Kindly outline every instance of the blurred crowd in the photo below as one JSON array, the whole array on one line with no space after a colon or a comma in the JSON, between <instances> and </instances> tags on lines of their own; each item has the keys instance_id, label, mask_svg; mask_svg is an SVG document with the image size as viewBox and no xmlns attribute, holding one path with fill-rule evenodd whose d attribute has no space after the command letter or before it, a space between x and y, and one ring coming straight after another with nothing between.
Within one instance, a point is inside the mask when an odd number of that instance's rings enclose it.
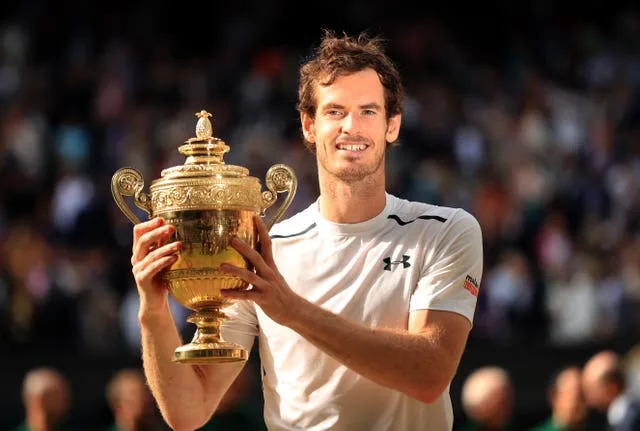
<instances>
[{"instance_id":1,"label":"blurred crowd","mask_svg":"<svg viewBox=\"0 0 640 431\"><path fill-rule=\"evenodd\" d=\"M623 356L609 350L599 351L587 359L584 364L574 364L558 367L549 378L547 394L548 416L532 427L517 423L514 419L515 392L514 383L508 371L501 366L483 366L473 371L464 381L461 398L466 420L458 429L462 431L507 431L511 430L550 431L633 431L640 429L640 345L636 345Z\"/></svg>"},{"instance_id":2,"label":"blurred crowd","mask_svg":"<svg viewBox=\"0 0 640 431\"><path fill-rule=\"evenodd\" d=\"M21 399L24 410L23 421L10 431L58 431L62 430L95 431L166 431L170 429L163 421L153 399L142 370L138 368L123 368L115 370L109 377L105 388L101 388L108 408L108 416L105 422L101 424L102 417L95 417L86 424L70 418L75 395L68 376L54 367L44 366L30 369L23 377L21 391ZM247 367L239 375L220 402L215 416L198 431L219 431L230 430L261 431L265 429L260 411L246 401L253 377Z\"/></svg>"},{"instance_id":3,"label":"blurred crowd","mask_svg":"<svg viewBox=\"0 0 640 431\"><path fill-rule=\"evenodd\" d=\"M113 203L110 192L111 175L122 166L138 168L148 185L165 168L184 163L176 148L195 134L195 113L204 108L213 114L214 134L232 147L226 163L245 166L262 181L270 165L284 162L295 170L301 185L288 215L307 206L317 196L314 157L304 149L296 110L297 66L320 35L320 25L293 39L277 18L288 2L249 2L251 7L217 10L224 14L216 25L180 33L171 20L172 11L165 5L143 4L120 14L106 6L75 2L57 7L34 1L17 6L0 24L0 343L19 346L48 340L92 353L113 353L125 348L138 355L137 298L130 270L131 224ZM484 235L485 269L471 338L499 344L540 342L566 347L640 336L640 12L619 9L604 17L568 16L529 6L526 18L515 16L513 25L487 43L474 46L474 29L418 14L392 17L381 31L404 79L406 96L400 145L388 150L388 191L404 198L467 209L479 219ZM344 29L360 28L362 20L382 11L372 4L367 13L344 23ZM174 304L178 322L184 322L184 310Z\"/></svg>"},{"instance_id":4,"label":"blurred crowd","mask_svg":"<svg viewBox=\"0 0 640 431\"><path fill-rule=\"evenodd\" d=\"M514 414L516 397L514 382L508 370L498 365L486 365L473 370L464 380L460 397L463 413L454 424L453 431L637 431L640 427L640 343L622 355L610 350L597 351L583 363L559 366L548 378L546 417L533 424L527 424ZM66 376L53 367L40 367L29 370L22 380L22 401L24 408L24 421L14 431L51 431L66 428L73 394ZM105 391L110 413L110 426L100 428L106 431L167 431L154 404L142 370L134 368L118 369L108 380ZM259 431L265 429L259 410L246 402L251 386L252 375L246 367L227 392L210 421L200 431L232 430ZM91 429L99 429L95 420Z\"/></svg>"}]
</instances>

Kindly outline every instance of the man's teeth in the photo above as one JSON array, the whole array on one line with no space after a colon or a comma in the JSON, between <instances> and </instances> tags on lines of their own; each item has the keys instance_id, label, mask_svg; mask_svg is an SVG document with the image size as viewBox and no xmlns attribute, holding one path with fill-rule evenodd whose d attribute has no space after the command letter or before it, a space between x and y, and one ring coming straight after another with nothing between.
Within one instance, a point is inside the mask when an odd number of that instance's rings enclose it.
<instances>
[{"instance_id":1,"label":"man's teeth","mask_svg":"<svg viewBox=\"0 0 640 431\"><path fill-rule=\"evenodd\" d=\"M367 146L363 144L358 144L360 145L338 145L338 149L342 150L355 151L362 151L366 149L368 147Z\"/></svg>"}]
</instances>

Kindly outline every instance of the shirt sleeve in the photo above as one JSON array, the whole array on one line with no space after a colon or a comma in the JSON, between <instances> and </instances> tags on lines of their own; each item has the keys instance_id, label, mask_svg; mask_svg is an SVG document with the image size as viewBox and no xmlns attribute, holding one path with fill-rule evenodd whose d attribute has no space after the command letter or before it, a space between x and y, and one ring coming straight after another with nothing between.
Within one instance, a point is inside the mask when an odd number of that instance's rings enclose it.
<instances>
[{"instance_id":1,"label":"shirt sleeve","mask_svg":"<svg viewBox=\"0 0 640 431\"><path fill-rule=\"evenodd\" d=\"M228 317L221 323L221 332L223 340L237 343L243 346L250 353L255 338L258 334L258 322L255 310L255 306L252 301L244 300L239 300L222 310Z\"/></svg>"},{"instance_id":2,"label":"shirt sleeve","mask_svg":"<svg viewBox=\"0 0 640 431\"><path fill-rule=\"evenodd\" d=\"M463 315L472 323L474 315L479 287L481 281L483 265L482 235L480 226L475 218L465 210L457 210L453 217L436 244L436 250L426 263L417 286L411 297L410 304L410 312L423 309L434 310L451 311Z\"/></svg>"}]
</instances>

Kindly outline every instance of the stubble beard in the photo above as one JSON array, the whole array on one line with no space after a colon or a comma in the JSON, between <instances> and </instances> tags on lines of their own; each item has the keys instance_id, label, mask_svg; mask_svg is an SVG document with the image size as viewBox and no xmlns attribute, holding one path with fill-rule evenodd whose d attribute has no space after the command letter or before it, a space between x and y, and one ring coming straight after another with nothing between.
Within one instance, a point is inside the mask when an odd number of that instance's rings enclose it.
<instances>
[{"instance_id":1,"label":"stubble beard","mask_svg":"<svg viewBox=\"0 0 640 431\"><path fill-rule=\"evenodd\" d=\"M332 167L328 161L325 153L325 157L317 157L318 166L323 171L325 179L325 191L331 194L340 194L339 190L345 191L344 186L346 186L354 193L360 196L367 196L375 193L381 181L384 188L384 171L385 153L383 152L378 158L369 164L358 164L344 168L340 168Z\"/></svg>"},{"instance_id":2,"label":"stubble beard","mask_svg":"<svg viewBox=\"0 0 640 431\"><path fill-rule=\"evenodd\" d=\"M329 156L325 152L323 157L318 157L318 162L324 171L337 180L347 183L355 183L361 181L374 174L380 169L384 169L383 165L385 158L385 153L383 152L378 159L367 165L357 164L343 168L338 168L332 167L328 160ZM356 160L356 157L347 157L351 163ZM362 140L355 140L352 142L357 143L362 142ZM330 145L335 146L335 139ZM365 142L370 146L371 146L371 142Z\"/></svg>"}]
</instances>

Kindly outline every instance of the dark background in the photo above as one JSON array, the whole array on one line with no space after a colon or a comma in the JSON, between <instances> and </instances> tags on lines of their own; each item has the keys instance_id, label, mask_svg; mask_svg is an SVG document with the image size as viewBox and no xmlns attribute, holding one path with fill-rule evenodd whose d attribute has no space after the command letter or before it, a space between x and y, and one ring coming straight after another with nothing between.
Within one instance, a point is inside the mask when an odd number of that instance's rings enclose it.
<instances>
[{"instance_id":1,"label":"dark background","mask_svg":"<svg viewBox=\"0 0 640 431\"><path fill-rule=\"evenodd\" d=\"M296 110L297 69L326 28L353 34L365 31L385 37L389 54L401 70L407 94L400 145L388 152L389 191L401 197L468 209L482 223L485 243L485 268L474 328L451 391L457 422L463 421L459 393L464 376L481 365L500 365L510 372L516 384L515 423L525 427L546 418L546 384L554 370L565 364L581 364L594 352L608 347L624 355L637 341L640 330L640 241L639 236L640 184L640 9L632 2L584 2L572 6L551 1L523 2L438 2L430 3L349 1L300 4L292 1L176 2L72 2L25 1L0 7L0 429L8 429L21 421L20 383L28 368L54 365L70 379L73 395L70 424L79 429L101 429L111 421L103 390L109 377L118 368L140 365L135 323L135 290L130 270L131 226L110 198L110 177L116 169L129 165L142 171L148 184L163 168L183 163L176 147L194 134L195 113L203 108L213 113L214 134L232 146L227 162L248 167L261 180L270 165L282 162L293 166L302 184L289 214L307 206L317 195L314 158L303 149ZM245 403L249 410L260 416L260 387L255 358L250 362L253 378ZM184 311L176 307L177 321L183 321Z\"/></svg>"}]
</instances>

